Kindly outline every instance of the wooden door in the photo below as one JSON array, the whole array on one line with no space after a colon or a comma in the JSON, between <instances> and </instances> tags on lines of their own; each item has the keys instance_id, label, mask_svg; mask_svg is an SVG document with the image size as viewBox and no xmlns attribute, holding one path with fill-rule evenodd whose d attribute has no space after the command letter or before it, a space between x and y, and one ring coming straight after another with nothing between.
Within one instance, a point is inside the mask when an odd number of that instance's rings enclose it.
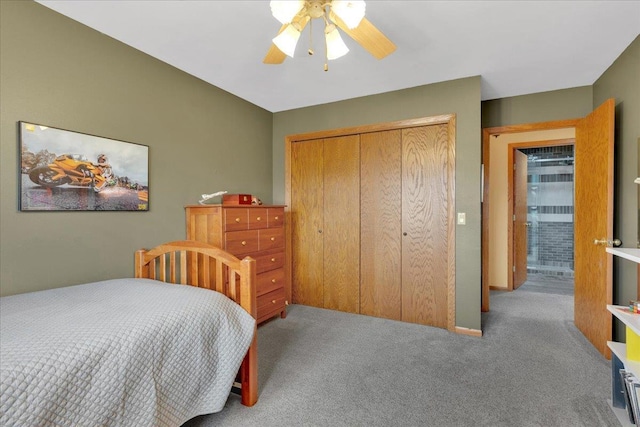
<instances>
[{"instance_id":1,"label":"wooden door","mask_svg":"<svg viewBox=\"0 0 640 427\"><path fill-rule=\"evenodd\" d=\"M292 269L292 302L317 307L324 307L323 270L323 205L324 194L323 189L323 150L324 144L322 139L293 143L291 147L291 197Z\"/></svg>"},{"instance_id":2,"label":"wooden door","mask_svg":"<svg viewBox=\"0 0 640 427\"><path fill-rule=\"evenodd\" d=\"M606 357L611 357L606 343L612 338L612 322L611 313L605 307L612 302L612 255L607 253L603 245L593 244L597 240L613 240L613 189L614 141L614 124L615 104L611 98L595 110L576 125L575 163L575 202L574 235L575 243L574 278L574 321L576 326L595 347Z\"/></svg>"},{"instance_id":3,"label":"wooden door","mask_svg":"<svg viewBox=\"0 0 640 427\"><path fill-rule=\"evenodd\" d=\"M513 214L513 250L514 254L513 259L513 289L516 289L524 283L527 279L527 232L528 234L527 221L527 155L518 150L514 150L514 159Z\"/></svg>"},{"instance_id":4,"label":"wooden door","mask_svg":"<svg viewBox=\"0 0 640 427\"><path fill-rule=\"evenodd\" d=\"M447 125L434 125L402 130L402 272L402 320L444 328L448 328L448 241L448 223L449 219L448 190L450 184L448 180L449 138Z\"/></svg>"},{"instance_id":5,"label":"wooden door","mask_svg":"<svg viewBox=\"0 0 640 427\"><path fill-rule=\"evenodd\" d=\"M323 159L324 180L323 184L324 192L323 210L324 226L322 235L324 242L324 308L359 313L360 257L360 178L359 135L350 135L325 139Z\"/></svg>"},{"instance_id":6,"label":"wooden door","mask_svg":"<svg viewBox=\"0 0 640 427\"><path fill-rule=\"evenodd\" d=\"M402 169L402 130L389 130L391 131L374 132L361 135L361 153L360 162L361 183L360 196L361 210L360 223L361 255L360 300L360 312L366 315L401 320L401 251L402 223L401 200L402 187L401 183Z\"/></svg>"}]
</instances>

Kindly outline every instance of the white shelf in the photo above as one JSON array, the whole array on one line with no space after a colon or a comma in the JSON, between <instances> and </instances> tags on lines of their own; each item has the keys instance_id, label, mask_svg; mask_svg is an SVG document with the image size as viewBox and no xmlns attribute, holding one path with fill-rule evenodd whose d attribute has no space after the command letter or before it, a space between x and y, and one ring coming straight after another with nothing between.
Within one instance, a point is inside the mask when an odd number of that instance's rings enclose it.
<instances>
[{"instance_id":1,"label":"white shelf","mask_svg":"<svg viewBox=\"0 0 640 427\"><path fill-rule=\"evenodd\" d=\"M628 307L615 305L607 305L607 309L616 317L620 320L627 326L631 328L637 335L640 335L640 314L631 313L628 311Z\"/></svg>"},{"instance_id":2,"label":"white shelf","mask_svg":"<svg viewBox=\"0 0 640 427\"><path fill-rule=\"evenodd\" d=\"M607 247L605 251L612 254L626 259L640 264L640 249L630 248L617 248Z\"/></svg>"},{"instance_id":3,"label":"white shelf","mask_svg":"<svg viewBox=\"0 0 640 427\"><path fill-rule=\"evenodd\" d=\"M608 341L607 345L616 356L618 357L625 367L626 370L633 373L636 377L640 378L640 362L636 361L627 360L626 355L626 344L612 341Z\"/></svg>"}]
</instances>

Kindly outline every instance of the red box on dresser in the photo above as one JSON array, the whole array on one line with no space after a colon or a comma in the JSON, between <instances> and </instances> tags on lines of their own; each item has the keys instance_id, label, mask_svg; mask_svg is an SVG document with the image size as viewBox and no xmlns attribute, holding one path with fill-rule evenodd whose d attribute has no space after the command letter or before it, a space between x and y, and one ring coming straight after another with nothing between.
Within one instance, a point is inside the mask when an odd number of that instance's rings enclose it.
<instances>
[{"instance_id":1,"label":"red box on dresser","mask_svg":"<svg viewBox=\"0 0 640 427\"><path fill-rule=\"evenodd\" d=\"M224 194L222 200L222 205L252 205L252 195L248 194Z\"/></svg>"}]
</instances>

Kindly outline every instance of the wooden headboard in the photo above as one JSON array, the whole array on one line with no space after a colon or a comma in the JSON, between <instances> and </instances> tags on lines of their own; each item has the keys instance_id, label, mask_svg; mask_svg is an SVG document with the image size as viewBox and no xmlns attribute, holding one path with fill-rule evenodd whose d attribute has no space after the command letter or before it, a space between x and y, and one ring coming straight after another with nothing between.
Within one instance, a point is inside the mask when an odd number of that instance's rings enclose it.
<instances>
[{"instance_id":1,"label":"wooden headboard","mask_svg":"<svg viewBox=\"0 0 640 427\"><path fill-rule=\"evenodd\" d=\"M214 290L224 294L241 306L256 319L257 312L256 287L256 261L248 256L242 260L219 248L205 243L186 240L166 243L149 250L142 249L135 252L135 277L152 279L170 283L194 286ZM257 379L257 347L256 332L254 338L240 369L239 376L242 404L248 406L253 406L257 401L258 394Z\"/></svg>"}]
</instances>

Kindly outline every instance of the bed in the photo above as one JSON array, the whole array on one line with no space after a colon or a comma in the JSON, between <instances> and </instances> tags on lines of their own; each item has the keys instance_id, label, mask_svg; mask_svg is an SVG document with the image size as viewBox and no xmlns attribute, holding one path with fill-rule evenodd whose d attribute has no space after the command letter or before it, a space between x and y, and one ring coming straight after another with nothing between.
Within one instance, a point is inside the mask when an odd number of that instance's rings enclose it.
<instances>
[{"instance_id":1,"label":"bed","mask_svg":"<svg viewBox=\"0 0 640 427\"><path fill-rule=\"evenodd\" d=\"M251 406L257 402L257 357L256 334L255 261L249 257L241 260L218 248L195 241L175 241L135 253L135 278L110 280L0 298L0 425L137 426L179 426L194 416L221 411L232 390L239 389L242 405Z\"/></svg>"}]
</instances>

